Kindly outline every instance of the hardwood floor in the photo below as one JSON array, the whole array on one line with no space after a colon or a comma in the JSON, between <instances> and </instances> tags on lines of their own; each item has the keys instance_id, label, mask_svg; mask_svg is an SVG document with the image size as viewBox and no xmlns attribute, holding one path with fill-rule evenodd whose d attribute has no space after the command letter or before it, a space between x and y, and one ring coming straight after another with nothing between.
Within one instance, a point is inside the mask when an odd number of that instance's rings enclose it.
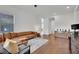
<instances>
[{"instance_id":1,"label":"hardwood floor","mask_svg":"<svg viewBox=\"0 0 79 59\"><path fill-rule=\"evenodd\" d=\"M69 40L64 38L55 38L54 35L49 35L51 36L45 36L43 37L48 39L48 42L40 48L38 49L34 52L32 53L35 54L69 54Z\"/></svg>"}]
</instances>

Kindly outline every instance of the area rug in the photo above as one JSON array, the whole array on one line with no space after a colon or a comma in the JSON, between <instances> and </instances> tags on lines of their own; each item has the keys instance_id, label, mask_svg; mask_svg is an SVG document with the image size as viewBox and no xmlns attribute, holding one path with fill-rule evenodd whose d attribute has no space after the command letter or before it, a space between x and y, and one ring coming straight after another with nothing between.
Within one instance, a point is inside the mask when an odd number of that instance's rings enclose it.
<instances>
[{"instance_id":1,"label":"area rug","mask_svg":"<svg viewBox=\"0 0 79 59\"><path fill-rule=\"evenodd\" d=\"M28 41L28 45L32 46L30 48L30 53L32 53L38 49L46 43L49 41L46 39L39 38L35 38L33 39L32 39Z\"/></svg>"}]
</instances>

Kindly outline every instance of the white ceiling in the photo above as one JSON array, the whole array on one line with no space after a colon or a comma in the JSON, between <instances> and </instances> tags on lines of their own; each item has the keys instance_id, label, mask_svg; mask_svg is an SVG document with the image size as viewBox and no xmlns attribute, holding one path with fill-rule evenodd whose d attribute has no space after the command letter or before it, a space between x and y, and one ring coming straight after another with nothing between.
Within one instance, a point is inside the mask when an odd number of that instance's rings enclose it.
<instances>
[{"instance_id":1,"label":"white ceiling","mask_svg":"<svg viewBox=\"0 0 79 59\"><path fill-rule=\"evenodd\" d=\"M32 5L6 5L8 6L4 5L4 6L1 5L0 7L6 7L8 9L9 8L10 10L10 7L12 11L13 9L16 10L16 9L25 11L26 12L30 13L37 16L50 16L57 15L61 15L69 13L73 13L74 11L75 5L69 5L69 7L71 8L68 9L66 8L68 5L38 5L36 8Z\"/></svg>"},{"instance_id":2,"label":"white ceiling","mask_svg":"<svg viewBox=\"0 0 79 59\"><path fill-rule=\"evenodd\" d=\"M74 12L75 5L71 5L69 6L70 8L69 9L65 8L69 5L38 5L36 8L32 5L28 5L30 6L26 5L28 6L21 5L23 6L15 6L18 8L22 9L26 11L27 9L27 11L37 15L55 15L55 13L58 15L70 13Z\"/></svg>"}]
</instances>

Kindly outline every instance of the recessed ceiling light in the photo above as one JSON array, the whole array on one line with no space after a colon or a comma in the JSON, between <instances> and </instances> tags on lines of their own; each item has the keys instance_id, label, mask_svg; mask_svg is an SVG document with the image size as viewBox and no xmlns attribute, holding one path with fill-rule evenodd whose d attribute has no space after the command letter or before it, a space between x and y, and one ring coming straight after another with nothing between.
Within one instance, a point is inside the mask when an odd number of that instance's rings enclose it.
<instances>
[{"instance_id":1,"label":"recessed ceiling light","mask_svg":"<svg viewBox=\"0 0 79 59\"><path fill-rule=\"evenodd\" d=\"M66 8L69 9L71 7L67 6Z\"/></svg>"}]
</instances>

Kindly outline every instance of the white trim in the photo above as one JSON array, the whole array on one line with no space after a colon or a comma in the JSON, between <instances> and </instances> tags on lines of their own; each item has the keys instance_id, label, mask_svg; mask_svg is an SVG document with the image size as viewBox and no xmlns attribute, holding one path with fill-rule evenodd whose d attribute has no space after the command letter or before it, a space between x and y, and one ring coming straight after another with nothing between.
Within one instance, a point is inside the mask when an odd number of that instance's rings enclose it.
<instances>
[{"instance_id":1,"label":"white trim","mask_svg":"<svg viewBox=\"0 0 79 59\"><path fill-rule=\"evenodd\" d=\"M13 14L13 32L15 32L15 16Z\"/></svg>"}]
</instances>

